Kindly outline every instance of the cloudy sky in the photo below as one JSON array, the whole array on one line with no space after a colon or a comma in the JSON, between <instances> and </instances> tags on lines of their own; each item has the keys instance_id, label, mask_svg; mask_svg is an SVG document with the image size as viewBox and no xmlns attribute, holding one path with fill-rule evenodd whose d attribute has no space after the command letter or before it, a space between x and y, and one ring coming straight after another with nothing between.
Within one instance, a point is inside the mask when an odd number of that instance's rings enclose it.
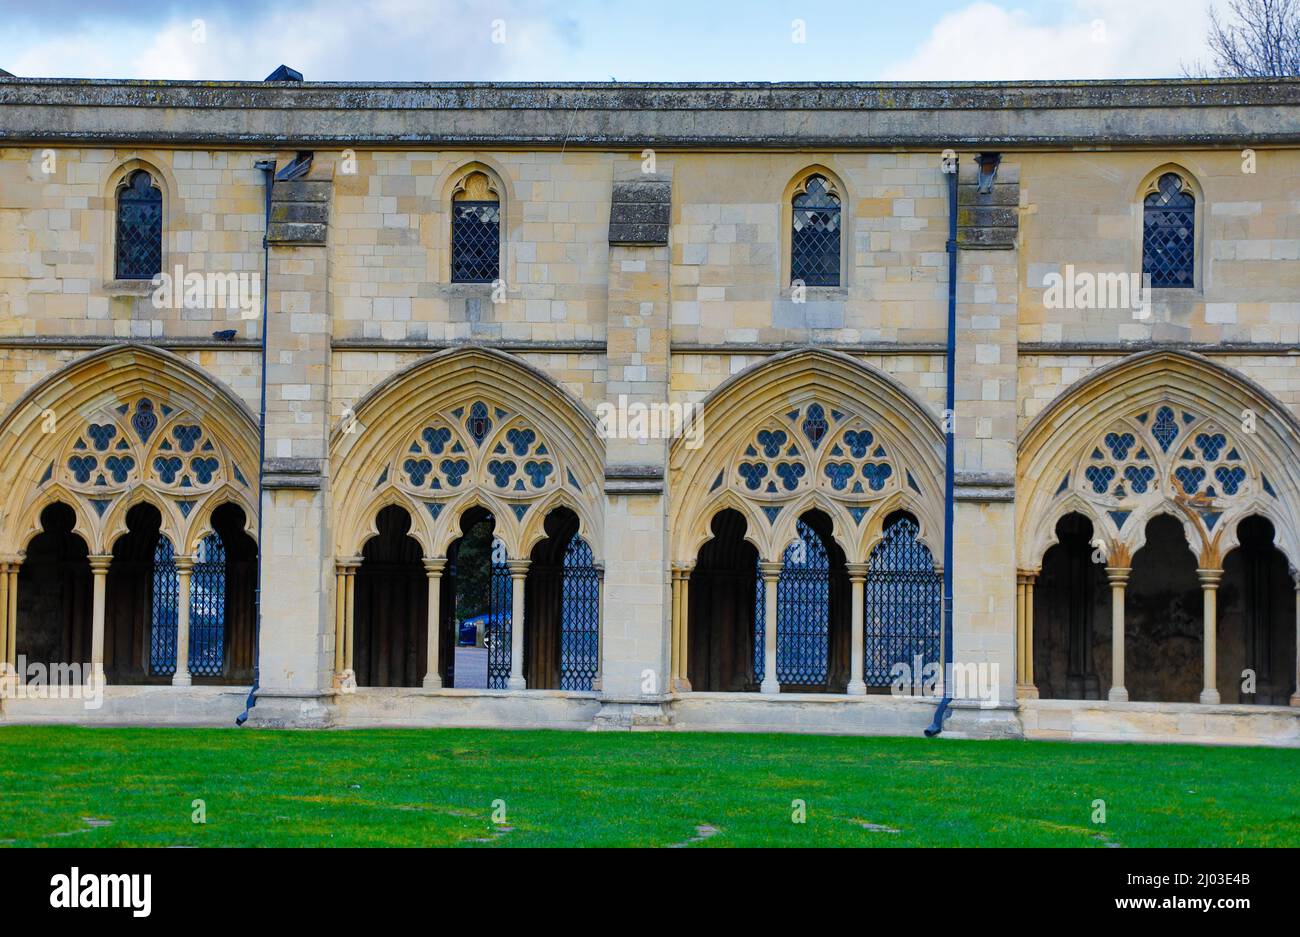
<instances>
[{"instance_id":1,"label":"cloudy sky","mask_svg":"<svg viewBox=\"0 0 1300 937\"><path fill-rule=\"evenodd\" d=\"M21 76L176 79L262 79L282 61L302 71L309 80L364 81L517 80L553 81L832 80L990 80L1177 76L1205 59L1207 8L1227 0L656 0L187 0L0 0L0 67Z\"/></svg>"}]
</instances>

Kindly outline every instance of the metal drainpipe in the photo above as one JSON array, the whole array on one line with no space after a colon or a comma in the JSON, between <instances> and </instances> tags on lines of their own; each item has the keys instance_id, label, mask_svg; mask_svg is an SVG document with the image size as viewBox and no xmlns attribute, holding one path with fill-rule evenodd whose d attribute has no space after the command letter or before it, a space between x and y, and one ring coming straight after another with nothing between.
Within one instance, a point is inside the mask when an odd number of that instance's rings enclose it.
<instances>
[{"instance_id":1,"label":"metal drainpipe","mask_svg":"<svg viewBox=\"0 0 1300 937\"><path fill-rule=\"evenodd\" d=\"M951 703L951 678L953 667L953 545L955 521L955 375L958 248L957 244L958 178L959 158L954 155L948 181L949 209L949 237L947 243L949 275L946 363L945 468L945 526L942 611L944 672L943 676L944 694L937 707L932 723L925 731L926 737L934 737L940 734Z\"/></svg>"},{"instance_id":2,"label":"metal drainpipe","mask_svg":"<svg viewBox=\"0 0 1300 937\"><path fill-rule=\"evenodd\" d=\"M260 340L261 362L259 424L257 536L258 570L255 591L255 619L253 680L244 709L236 719L236 725L243 726L256 702L256 695L260 685L260 635L262 624L261 587L262 583L261 568L264 547L263 538L264 459L266 432L267 340L269 273L269 228L276 161L272 160L258 160L253 166L263 172L265 188L263 252L264 259Z\"/></svg>"}]
</instances>

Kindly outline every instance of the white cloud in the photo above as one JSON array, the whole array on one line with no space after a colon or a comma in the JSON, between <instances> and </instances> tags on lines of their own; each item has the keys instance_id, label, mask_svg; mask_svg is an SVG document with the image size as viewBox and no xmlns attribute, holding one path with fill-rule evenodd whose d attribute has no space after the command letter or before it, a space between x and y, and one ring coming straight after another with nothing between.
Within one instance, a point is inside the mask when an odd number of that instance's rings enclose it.
<instances>
[{"instance_id":1,"label":"white cloud","mask_svg":"<svg viewBox=\"0 0 1300 937\"><path fill-rule=\"evenodd\" d=\"M499 0L487 8L459 0L381 0L371 3L314 0L291 8L199 7L196 16L159 8L139 17L101 16L91 10L54 26L33 18L15 23L0 39L0 67L23 76L178 79L261 79L283 62L303 72L309 80L358 81L420 81L492 79L515 73L544 70L546 61L572 54L577 41L572 22L559 11L558 0ZM493 42L493 20L504 20L505 43Z\"/></svg>"},{"instance_id":2,"label":"white cloud","mask_svg":"<svg viewBox=\"0 0 1300 937\"><path fill-rule=\"evenodd\" d=\"M1012 5L981 0L940 19L925 42L909 58L885 70L885 80L924 81L988 80L993 81L1107 78L1181 77L1184 66L1193 67L1204 55L1208 16L1205 0L1071 0L1069 12L1056 23L1044 23Z\"/></svg>"}]
</instances>

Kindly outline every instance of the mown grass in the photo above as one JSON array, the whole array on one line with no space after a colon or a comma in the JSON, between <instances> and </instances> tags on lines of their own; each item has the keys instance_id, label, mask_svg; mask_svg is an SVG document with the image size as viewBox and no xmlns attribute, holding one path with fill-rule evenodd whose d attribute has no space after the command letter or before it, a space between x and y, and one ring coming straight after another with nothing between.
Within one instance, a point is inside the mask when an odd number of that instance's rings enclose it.
<instances>
[{"instance_id":1,"label":"mown grass","mask_svg":"<svg viewBox=\"0 0 1300 937\"><path fill-rule=\"evenodd\" d=\"M149 846L579 846L798 846L1300 846L1300 750L722 734L442 730L262 731L227 729L126 729L11 726L0 728L0 840L4 845ZM205 802L206 824L191 822L196 798ZM792 822L795 800L806 803L806 822ZM505 824L493 823L494 801L504 801ZM1093 823L1097 800L1104 801L1105 824Z\"/></svg>"}]
</instances>

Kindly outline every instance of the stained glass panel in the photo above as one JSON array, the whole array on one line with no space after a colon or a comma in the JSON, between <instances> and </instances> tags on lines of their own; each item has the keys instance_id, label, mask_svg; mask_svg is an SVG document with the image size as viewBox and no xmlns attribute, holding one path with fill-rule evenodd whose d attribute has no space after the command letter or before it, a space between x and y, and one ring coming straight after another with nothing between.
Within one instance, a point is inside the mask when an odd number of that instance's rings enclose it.
<instances>
[{"instance_id":1,"label":"stained glass panel","mask_svg":"<svg viewBox=\"0 0 1300 937\"><path fill-rule=\"evenodd\" d=\"M162 198L149 173L143 170L136 170L118 192L117 201L115 277L124 280L151 279L161 271L162 249Z\"/></svg>"},{"instance_id":2,"label":"stained glass panel","mask_svg":"<svg viewBox=\"0 0 1300 937\"><path fill-rule=\"evenodd\" d=\"M452 204L452 282L490 283L499 278L500 222L500 203L495 201L457 201Z\"/></svg>"},{"instance_id":3,"label":"stained glass panel","mask_svg":"<svg viewBox=\"0 0 1300 937\"><path fill-rule=\"evenodd\" d=\"M1173 173L1167 173L1159 180L1158 191L1146 197L1144 212L1144 232L1143 273L1149 275L1152 288L1192 288L1194 284L1194 249L1195 200L1180 177Z\"/></svg>"},{"instance_id":4,"label":"stained glass panel","mask_svg":"<svg viewBox=\"0 0 1300 937\"><path fill-rule=\"evenodd\" d=\"M827 180L820 176L813 176L808 180L805 190L793 198L791 276L793 281L800 281L809 286L840 286L841 224L840 199L830 192Z\"/></svg>"}]
</instances>

